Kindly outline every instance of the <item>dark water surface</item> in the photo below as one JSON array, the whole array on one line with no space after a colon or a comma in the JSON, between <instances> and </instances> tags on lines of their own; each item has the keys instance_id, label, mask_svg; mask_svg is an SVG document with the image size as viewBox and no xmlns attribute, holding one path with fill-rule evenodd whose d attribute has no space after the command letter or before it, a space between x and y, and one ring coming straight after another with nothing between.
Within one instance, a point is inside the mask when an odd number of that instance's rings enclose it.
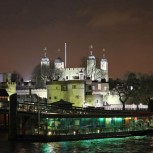
<instances>
[{"instance_id":1,"label":"dark water surface","mask_svg":"<svg viewBox=\"0 0 153 153\"><path fill-rule=\"evenodd\" d=\"M0 153L153 153L153 137L143 136L136 136L136 137L116 138L99 139L89 140L74 141L60 142L38 143L20 142L0 141Z\"/></svg>"}]
</instances>

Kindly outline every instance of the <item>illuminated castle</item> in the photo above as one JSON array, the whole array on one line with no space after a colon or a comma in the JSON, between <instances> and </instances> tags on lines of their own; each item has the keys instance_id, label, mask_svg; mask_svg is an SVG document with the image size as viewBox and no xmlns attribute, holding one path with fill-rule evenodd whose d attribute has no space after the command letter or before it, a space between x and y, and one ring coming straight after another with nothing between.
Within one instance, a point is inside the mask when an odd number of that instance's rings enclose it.
<instances>
[{"instance_id":1,"label":"illuminated castle","mask_svg":"<svg viewBox=\"0 0 153 153\"><path fill-rule=\"evenodd\" d=\"M109 85L108 66L108 62L105 56L104 48L103 51L103 55L100 61L100 68L97 68L95 55L94 57L92 49L94 49L93 48L91 45L90 50L90 54L87 58L86 65L85 67L73 68L67 68L66 65L66 55L65 58L65 64L62 59L58 57L54 61L54 69L51 74L48 73L50 68L49 63L49 59L46 55L42 58L41 63L41 74L42 78L47 78L48 76L46 75L52 75L52 81L49 83L47 83L47 97L48 103L52 103L60 100L61 99L71 102L76 106L78 107L87 106L102 107L103 105L112 104L120 104L120 102L118 96L113 93L113 95L109 90ZM65 56L66 54L66 48L65 50Z\"/></svg>"},{"instance_id":2,"label":"illuminated castle","mask_svg":"<svg viewBox=\"0 0 153 153\"><path fill-rule=\"evenodd\" d=\"M108 63L106 57L105 59L104 48L103 51L103 56L101 59L100 64L100 68L97 68L96 63L96 59L94 55L93 56L92 45L90 48L90 54L87 58L86 65L86 67L72 68L67 68L66 65L66 61L65 59L65 64L61 58L59 58L59 57L54 60L54 72L52 75L53 80L63 81L74 80L85 80L89 79L93 81L96 81L101 82L101 80L105 80L105 82L108 82L109 79L108 74ZM48 57L46 56L46 52L45 55L41 60L41 72L42 78L43 78L47 77L48 73L49 66L50 62ZM66 60L66 57L65 58Z\"/></svg>"}]
</instances>

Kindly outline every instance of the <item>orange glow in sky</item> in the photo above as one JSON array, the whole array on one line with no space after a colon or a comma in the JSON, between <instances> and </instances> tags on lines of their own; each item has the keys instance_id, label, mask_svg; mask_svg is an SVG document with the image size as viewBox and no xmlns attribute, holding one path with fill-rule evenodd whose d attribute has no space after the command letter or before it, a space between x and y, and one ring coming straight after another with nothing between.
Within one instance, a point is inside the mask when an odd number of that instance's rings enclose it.
<instances>
[{"instance_id":1,"label":"orange glow in sky","mask_svg":"<svg viewBox=\"0 0 153 153\"><path fill-rule=\"evenodd\" d=\"M32 71L37 64L39 64L43 54L43 48L47 46L47 55L50 59L52 61L59 56L64 59L64 44L67 43L67 67L79 67L81 63L81 58L90 55L89 46L93 44L93 54L100 59L102 56L102 49L106 48L106 54L109 64L109 76L113 78L121 77L128 72L135 72L148 73L152 72L153 58L153 4L153 0L131 0L133 1L125 0L49 0L15 0L17 1L2 0L0 4L0 73L16 71L20 73L24 78L28 79L30 76ZM59 47L61 51L59 52Z\"/></svg>"}]
</instances>

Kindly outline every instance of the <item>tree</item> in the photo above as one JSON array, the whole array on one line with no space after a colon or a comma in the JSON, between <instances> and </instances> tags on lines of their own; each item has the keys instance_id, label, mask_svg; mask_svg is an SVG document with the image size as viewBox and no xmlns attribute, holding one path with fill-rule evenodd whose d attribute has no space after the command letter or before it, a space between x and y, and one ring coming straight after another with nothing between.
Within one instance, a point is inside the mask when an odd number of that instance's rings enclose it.
<instances>
[{"instance_id":1,"label":"tree","mask_svg":"<svg viewBox=\"0 0 153 153\"><path fill-rule=\"evenodd\" d=\"M132 87L132 92L130 92L130 96L129 94L127 101L126 99L126 103L133 103L139 105L140 103L144 104L148 104L149 100L153 97L153 74L146 74L136 73L138 74L134 73L128 73L128 75L126 75L126 79L124 81L122 80L127 87ZM127 90L126 88L123 90ZM118 92L121 91L120 89Z\"/></svg>"},{"instance_id":2,"label":"tree","mask_svg":"<svg viewBox=\"0 0 153 153\"><path fill-rule=\"evenodd\" d=\"M12 82L20 83L22 80L23 82L23 80L22 76L17 72L15 70L11 75L11 82Z\"/></svg>"},{"instance_id":3,"label":"tree","mask_svg":"<svg viewBox=\"0 0 153 153\"><path fill-rule=\"evenodd\" d=\"M34 69L32 73L32 81L36 83L36 88L43 88L45 87L47 82L49 82L53 80L57 80L61 79L63 71L62 73L62 70L58 69L57 68L56 70L53 64L51 65L46 69L45 68L45 72L41 70L43 69L42 68L40 64L38 64Z\"/></svg>"},{"instance_id":4,"label":"tree","mask_svg":"<svg viewBox=\"0 0 153 153\"><path fill-rule=\"evenodd\" d=\"M23 78L18 72L14 71L11 75L11 82L15 82L16 83L16 87L17 89L21 86L23 82Z\"/></svg>"},{"instance_id":5,"label":"tree","mask_svg":"<svg viewBox=\"0 0 153 153\"><path fill-rule=\"evenodd\" d=\"M53 68L52 71L53 69L52 73L51 77L52 75L52 80L58 80L62 79L60 80L64 79L62 77L63 71L61 69Z\"/></svg>"},{"instance_id":6,"label":"tree","mask_svg":"<svg viewBox=\"0 0 153 153\"><path fill-rule=\"evenodd\" d=\"M153 74L148 74L150 75L144 74L140 76L140 84L139 95L142 103L147 104L148 104L148 103L151 97L152 99L153 95Z\"/></svg>"},{"instance_id":7,"label":"tree","mask_svg":"<svg viewBox=\"0 0 153 153\"><path fill-rule=\"evenodd\" d=\"M132 86L128 86L125 82L121 84L119 84L115 87L117 88L115 88L119 96L119 99L123 105L123 110L125 110L125 105L132 92Z\"/></svg>"},{"instance_id":8,"label":"tree","mask_svg":"<svg viewBox=\"0 0 153 153\"><path fill-rule=\"evenodd\" d=\"M32 82L35 82L35 87L38 88L42 88L43 86L41 76L41 65L40 64L36 65L37 66L33 69L32 74L32 79L31 77Z\"/></svg>"},{"instance_id":9,"label":"tree","mask_svg":"<svg viewBox=\"0 0 153 153\"><path fill-rule=\"evenodd\" d=\"M109 88L110 90L114 90L115 89L117 85L122 83L122 80L118 78L114 80L115 79L110 78L109 81Z\"/></svg>"},{"instance_id":10,"label":"tree","mask_svg":"<svg viewBox=\"0 0 153 153\"><path fill-rule=\"evenodd\" d=\"M129 73L126 77L126 79L122 80L118 79L114 80L110 79L110 88L111 90L115 88L119 96L119 99L120 101L123 105L123 110L125 110L125 105L128 101L129 103L133 102L133 99L138 100L137 97L138 99L139 80L137 78L135 73Z\"/></svg>"},{"instance_id":11,"label":"tree","mask_svg":"<svg viewBox=\"0 0 153 153\"><path fill-rule=\"evenodd\" d=\"M136 74L132 72L133 73L129 73L129 74L126 81L127 86L133 87L132 88L132 92L130 96L130 101L127 102L131 103L134 103L138 105L139 103L140 105L140 91L139 93L140 85L140 80L138 79Z\"/></svg>"}]
</instances>

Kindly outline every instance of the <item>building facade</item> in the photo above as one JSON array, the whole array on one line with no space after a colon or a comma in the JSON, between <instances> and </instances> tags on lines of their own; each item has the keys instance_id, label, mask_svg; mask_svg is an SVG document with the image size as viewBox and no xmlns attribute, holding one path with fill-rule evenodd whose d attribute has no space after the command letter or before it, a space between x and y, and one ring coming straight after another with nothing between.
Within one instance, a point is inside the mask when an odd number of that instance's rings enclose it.
<instances>
[{"instance_id":1,"label":"building facade","mask_svg":"<svg viewBox=\"0 0 153 153\"><path fill-rule=\"evenodd\" d=\"M83 105L84 100L85 102L85 82L80 80L72 80L68 81L53 81L47 85L47 95L48 103L52 103L58 101L62 99L66 101L74 103L73 104L73 106L82 107Z\"/></svg>"},{"instance_id":2,"label":"building facade","mask_svg":"<svg viewBox=\"0 0 153 153\"><path fill-rule=\"evenodd\" d=\"M108 62L103 51L102 57L99 64L97 64L97 60L95 56L93 54L93 48L90 48L90 53L88 57L87 55L86 62L86 66L84 67L70 68L65 67L65 64L61 58L59 57L54 60L54 70L52 70L52 80L51 82L47 84L47 95L48 103L52 103L60 100L61 99L68 101L73 103L73 106L82 107L91 106L98 107L102 107L105 105L109 105L109 103L114 103L120 104L120 102L118 96L111 95L111 93L109 90L109 83L108 66ZM46 67L48 67L50 62L43 62L46 61L50 61L48 60L50 59L45 56L44 60L44 56L41 61L41 69L46 63ZM112 97L116 98L114 102ZM41 71L44 73L45 69ZM100 65L99 67L96 65ZM44 75L45 73L41 74ZM47 74L46 77L47 79Z\"/></svg>"},{"instance_id":3,"label":"building facade","mask_svg":"<svg viewBox=\"0 0 153 153\"><path fill-rule=\"evenodd\" d=\"M65 65L62 59L59 57L54 60L54 71L52 71L52 79L55 80L60 81L77 80L84 80L89 79L93 81L98 81L105 80L105 82L107 82L109 81L108 70L108 63L106 58L105 57L104 52L100 62L100 67L98 68L96 64L96 58L93 54L93 52L94 51L90 50L90 54L87 58L86 62L86 66L84 67L73 68L69 68L65 67ZM48 70L50 63L49 58L45 55L41 60L41 73L42 77L47 78L48 74Z\"/></svg>"}]
</instances>

